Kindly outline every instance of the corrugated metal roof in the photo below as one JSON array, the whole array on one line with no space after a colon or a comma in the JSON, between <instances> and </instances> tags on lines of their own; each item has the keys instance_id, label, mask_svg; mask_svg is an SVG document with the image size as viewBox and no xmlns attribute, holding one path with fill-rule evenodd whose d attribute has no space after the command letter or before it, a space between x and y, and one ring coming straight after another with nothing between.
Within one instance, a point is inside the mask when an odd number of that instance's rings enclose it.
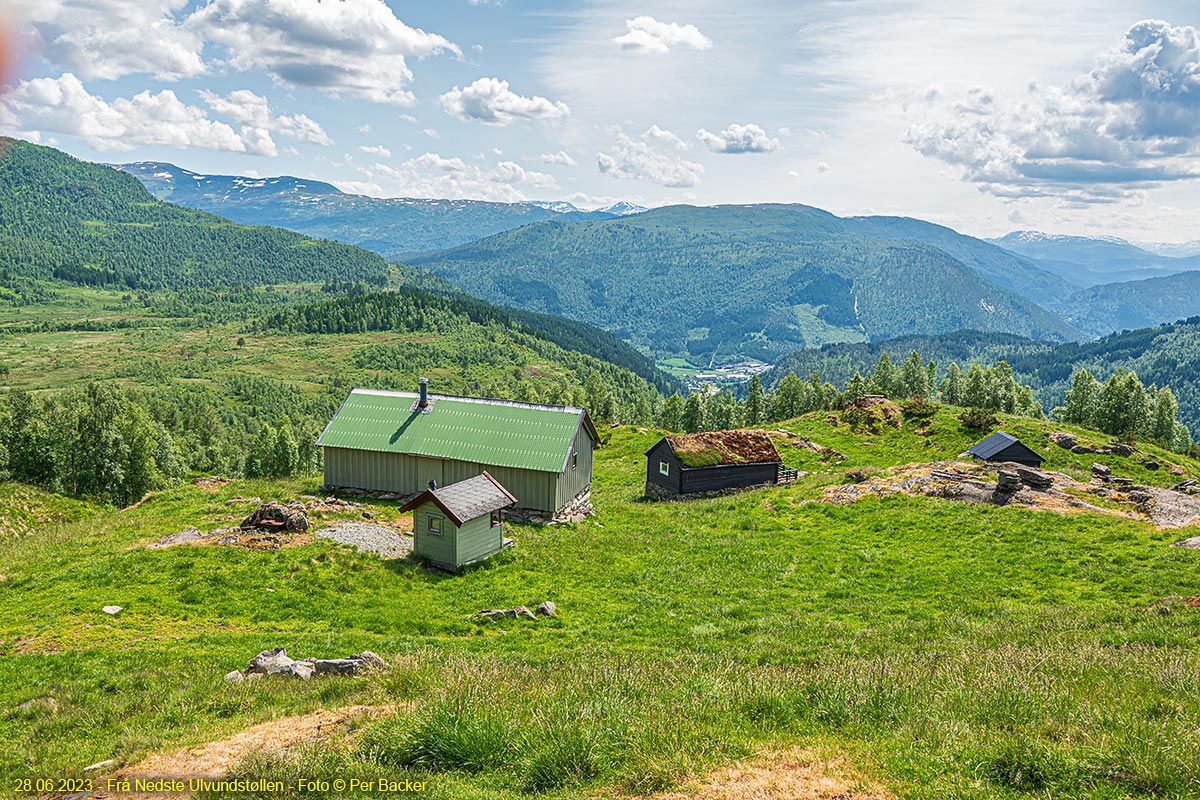
<instances>
[{"instance_id":1,"label":"corrugated metal roof","mask_svg":"<svg viewBox=\"0 0 1200 800\"><path fill-rule=\"evenodd\" d=\"M426 456L490 465L557 473L564 468L576 431L587 418L580 408L533 405L490 400L431 395L432 407L426 414L411 411L417 395L413 393L354 389L349 394L318 440L320 446Z\"/></svg>"},{"instance_id":2,"label":"corrugated metal roof","mask_svg":"<svg viewBox=\"0 0 1200 800\"><path fill-rule=\"evenodd\" d=\"M1014 444L1020 441L1006 432L998 431L971 447L969 452L985 460L989 459Z\"/></svg>"},{"instance_id":3,"label":"corrugated metal roof","mask_svg":"<svg viewBox=\"0 0 1200 800\"><path fill-rule=\"evenodd\" d=\"M517 500L486 471L480 475L443 487L426 491L411 500L399 510L402 512L414 509L426 501L432 501L442 509L459 527L468 521L514 505Z\"/></svg>"}]
</instances>

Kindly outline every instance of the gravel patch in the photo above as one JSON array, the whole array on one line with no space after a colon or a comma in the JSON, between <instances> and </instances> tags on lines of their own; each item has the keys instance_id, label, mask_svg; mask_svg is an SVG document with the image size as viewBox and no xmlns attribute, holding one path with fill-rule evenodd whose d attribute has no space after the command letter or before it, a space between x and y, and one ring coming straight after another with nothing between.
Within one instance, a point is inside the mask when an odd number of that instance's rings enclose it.
<instances>
[{"instance_id":1,"label":"gravel patch","mask_svg":"<svg viewBox=\"0 0 1200 800\"><path fill-rule=\"evenodd\" d=\"M352 546L361 551L375 553L386 559L401 558L411 552L413 545L412 537L404 535L399 529L373 523L346 521L317 531L316 536Z\"/></svg>"}]
</instances>

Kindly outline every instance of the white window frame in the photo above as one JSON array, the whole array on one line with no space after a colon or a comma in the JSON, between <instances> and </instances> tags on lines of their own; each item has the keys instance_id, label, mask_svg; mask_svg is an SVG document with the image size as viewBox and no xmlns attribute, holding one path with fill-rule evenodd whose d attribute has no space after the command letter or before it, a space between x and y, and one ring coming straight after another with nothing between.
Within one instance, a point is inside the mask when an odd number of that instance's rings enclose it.
<instances>
[{"instance_id":1,"label":"white window frame","mask_svg":"<svg viewBox=\"0 0 1200 800\"><path fill-rule=\"evenodd\" d=\"M670 476L670 466L669 462L663 461L659 461L659 471L660 475L666 476Z\"/></svg>"},{"instance_id":2,"label":"white window frame","mask_svg":"<svg viewBox=\"0 0 1200 800\"><path fill-rule=\"evenodd\" d=\"M571 470L577 470L578 455L578 451L572 451L571 460Z\"/></svg>"},{"instance_id":3,"label":"white window frame","mask_svg":"<svg viewBox=\"0 0 1200 800\"><path fill-rule=\"evenodd\" d=\"M427 532L431 535L440 537L443 535L441 522L442 523L443 519L442 517L434 514L427 514Z\"/></svg>"}]
</instances>

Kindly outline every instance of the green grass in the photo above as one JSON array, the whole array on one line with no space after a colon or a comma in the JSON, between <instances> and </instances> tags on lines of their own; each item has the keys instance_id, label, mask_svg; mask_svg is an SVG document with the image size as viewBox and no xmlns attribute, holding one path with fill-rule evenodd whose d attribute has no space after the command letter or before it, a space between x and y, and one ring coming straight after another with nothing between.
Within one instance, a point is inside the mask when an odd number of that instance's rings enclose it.
<instances>
[{"instance_id":1,"label":"green grass","mask_svg":"<svg viewBox=\"0 0 1200 800\"><path fill-rule=\"evenodd\" d=\"M594 517L578 525L510 526L517 548L458 577L430 573L405 561L385 562L319 541L271 553L188 546L152 552L139 545L187 526L218 527L239 514L224 503L233 494L286 498L315 490L317 479L279 484L238 481L208 493L189 486L152 496L135 508L57 525L0 545L0 780L28 774L68 774L106 757L134 761L150 751L208 741L265 719L348 703L411 703L340 748L311 747L246 760L241 775L381 775L430 780L430 797L586 797L602 792L649 793L763 747L816 743L847 754L860 771L905 797L1200 797L1200 697L1196 692L1200 611L1148 612L1158 597L1200 593L1200 554L1167 546L1182 535L1129 520L897 498L838 507L806 502L848 470L952 458L978 438L943 410L927 428L858 436L816 414L782 426L846 453L850 460L825 465L810 451L784 446L785 461L810 472L795 485L680 503L644 502L645 451L661 434L619 428L598 455ZM225 685L221 675L276 644L297 656L331 657L372 648L395 665L375 678ZM1003 425L1049 457L1048 467L1083 474L1095 459L1040 445L1050 425L1005 419ZM547 600L559 604L559 619L475 624L473 611ZM1135 459L1108 459L1117 473L1162 485L1180 478L1143 469ZM1199 475L1198 464L1154 451L1153 455ZM99 612L109 602L126 608L115 619ZM395 516L397 504L377 503L380 516Z\"/></svg>"}]
</instances>

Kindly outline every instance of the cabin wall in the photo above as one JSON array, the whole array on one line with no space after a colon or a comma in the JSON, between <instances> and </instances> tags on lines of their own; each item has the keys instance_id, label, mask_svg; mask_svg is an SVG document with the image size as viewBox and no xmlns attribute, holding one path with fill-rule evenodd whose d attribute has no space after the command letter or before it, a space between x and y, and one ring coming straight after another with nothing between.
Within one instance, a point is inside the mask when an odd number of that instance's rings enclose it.
<instances>
[{"instance_id":1,"label":"cabin wall","mask_svg":"<svg viewBox=\"0 0 1200 800\"><path fill-rule=\"evenodd\" d=\"M425 502L413 510L414 518L414 554L419 557L438 564L451 567L457 566L457 547L456 542L458 531L450 520L433 502ZM441 537L429 533L428 522L431 517L441 520Z\"/></svg>"},{"instance_id":2,"label":"cabin wall","mask_svg":"<svg viewBox=\"0 0 1200 800\"><path fill-rule=\"evenodd\" d=\"M718 491L723 489L758 485L776 482L778 465L774 463L755 464L722 465L690 469L681 471L682 479L682 493L687 494ZM657 469L657 460L654 465Z\"/></svg>"},{"instance_id":3,"label":"cabin wall","mask_svg":"<svg viewBox=\"0 0 1200 800\"><path fill-rule=\"evenodd\" d=\"M992 462L1010 462L1036 468L1041 465L1042 459L1038 454L1020 443L1014 443L988 460Z\"/></svg>"},{"instance_id":4,"label":"cabin wall","mask_svg":"<svg viewBox=\"0 0 1200 800\"><path fill-rule=\"evenodd\" d=\"M457 542L457 556L456 565L461 565L487 556L500 551L503 545L502 526L491 526L489 514L466 522L458 529Z\"/></svg>"},{"instance_id":5,"label":"cabin wall","mask_svg":"<svg viewBox=\"0 0 1200 800\"><path fill-rule=\"evenodd\" d=\"M435 480L440 487L479 475L486 470L517 499L517 508L553 513L557 508L558 474L451 460L436 459L410 455L329 447L324 447L324 481L327 486L359 488L367 491L390 492L402 495L416 494L427 489L429 480ZM590 449L588 455L588 477L591 473ZM584 455L581 451L579 470L583 469Z\"/></svg>"},{"instance_id":6,"label":"cabin wall","mask_svg":"<svg viewBox=\"0 0 1200 800\"><path fill-rule=\"evenodd\" d=\"M646 478L647 484L659 487L669 493L677 495L682 493L682 468L668 443L664 439L647 453L647 473ZM660 473L660 462L666 462L669 466L670 474L665 476Z\"/></svg>"},{"instance_id":7,"label":"cabin wall","mask_svg":"<svg viewBox=\"0 0 1200 800\"><path fill-rule=\"evenodd\" d=\"M577 454L576 465L572 470L571 459L568 455L566 469L556 477L555 510L562 508L592 483L594 443L584 426L580 425L572 444L572 454Z\"/></svg>"}]
</instances>

